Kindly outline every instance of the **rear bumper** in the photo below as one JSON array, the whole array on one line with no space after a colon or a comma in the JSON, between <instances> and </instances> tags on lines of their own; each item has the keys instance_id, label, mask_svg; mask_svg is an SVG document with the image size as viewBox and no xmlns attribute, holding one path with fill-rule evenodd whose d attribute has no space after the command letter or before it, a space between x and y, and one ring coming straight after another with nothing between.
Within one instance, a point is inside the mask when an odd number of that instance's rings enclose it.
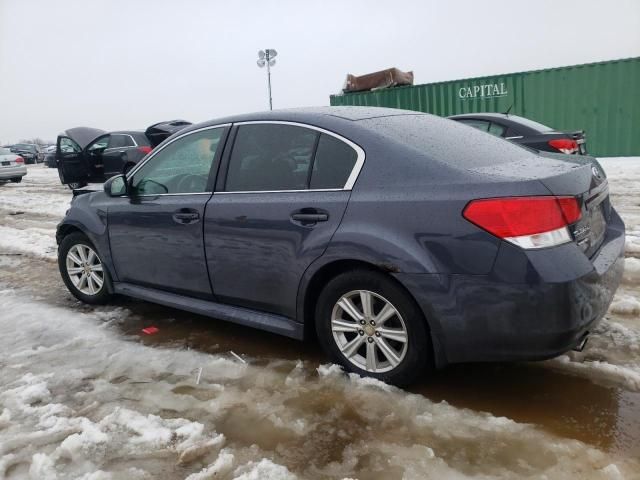
<instances>
[{"instance_id":1,"label":"rear bumper","mask_svg":"<svg viewBox=\"0 0 640 480\"><path fill-rule=\"evenodd\" d=\"M0 179L7 179L25 176L27 174L27 170L26 166L22 165L20 166L4 167L0 167Z\"/></svg>"},{"instance_id":2,"label":"rear bumper","mask_svg":"<svg viewBox=\"0 0 640 480\"><path fill-rule=\"evenodd\" d=\"M597 253L589 260L574 243L537 251L526 251L505 243L501 247L491 273L487 275L447 275L395 274L396 278L413 294L429 321L438 365L462 362L536 360L554 357L575 347L605 314L619 285L623 273L625 232L623 222L613 208L604 241Z\"/></svg>"}]
</instances>

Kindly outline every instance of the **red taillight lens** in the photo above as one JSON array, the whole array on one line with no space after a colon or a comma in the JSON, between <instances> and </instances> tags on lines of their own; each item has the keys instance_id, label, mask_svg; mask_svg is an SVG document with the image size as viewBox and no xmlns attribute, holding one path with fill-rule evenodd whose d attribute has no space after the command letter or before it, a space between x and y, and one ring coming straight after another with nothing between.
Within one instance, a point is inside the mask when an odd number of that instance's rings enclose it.
<instances>
[{"instance_id":1,"label":"red taillight lens","mask_svg":"<svg viewBox=\"0 0 640 480\"><path fill-rule=\"evenodd\" d=\"M578 145L576 140L570 139L554 139L547 142L552 147L558 150L563 153L568 154L572 154L578 152Z\"/></svg>"},{"instance_id":2,"label":"red taillight lens","mask_svg":"<svg viewBox=\"0 0 640 480\"><path fill-rule=\"evenodd\" d=\"M138 149L140 151L146 155L152 151L152 147L148 146L139 146Z\"/></svg>"},{"instance_id":3,"label":"red taillight lens","mask_svg":"<svg viewBox=\"0 0 640 480\"><path fill-rule=\"evenodd\" d=\"M580 207L576 198L566 197L540 196L542 197L518 197L498 198L474 200L467 205L463 212L463 216L472 223L500 238L516 237L539 234L556 230L576 222L581 216Z\"/></svg>"},{"instance_id":4,"label":"red taillight lens","mask_svg":"<svg viewBox=\"0 0 640 480\"><path fill-rule=\"evenodd\" d=\"M24 163L24 159L22 157L18 156L15 160L16 163Z\"/></svg>"}]
</instances>

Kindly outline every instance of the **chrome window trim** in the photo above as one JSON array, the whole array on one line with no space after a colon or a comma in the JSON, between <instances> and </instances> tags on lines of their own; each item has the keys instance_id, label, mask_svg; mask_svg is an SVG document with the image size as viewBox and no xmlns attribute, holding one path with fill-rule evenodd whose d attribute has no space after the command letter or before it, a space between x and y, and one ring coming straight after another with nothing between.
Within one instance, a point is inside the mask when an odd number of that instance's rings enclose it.
<instances>
[{"instance_id":1,"label":"chrome window trim","mask_svg":"<svg viewBox=\"0 0 640 480\"><path fill-rule=\"evenodd\" d=\"M516 139L520 139L524 137L521 135L519 136L515 136L503 137L507 140Z\"/></svg>"},{"instance_id":2,"label":"chrome window trim","mask_svg":"<svg viewBox=\"0 0 640 480\"><path fill-rule=\"evenodd\" d=\"M349 191L344 188L332 188L330 189L306 189L284 190L264 190L242 191L218 191L214 192L214 195L235 194L250 194L273 193L294 193L317 192L336 192Z\"/></svg>"},{"instance_id":3,"label":"chrome window trim","mask_svg":"<svg viewBox=\"0 0 640 480\"><path fill-rule=\"evenodd\" d=\"M289 121L265 120L256 120L254 121L249 121L235 122L234 125L276 124L296 126L313 130L332 136L345 143L355 150L357 155L355 164L345 184L342 188L326 189L303 189L281 190L259 191L234 191L214 192L214 194L220 194L225 193L229 194L248 193L279 193L321 191L351 191L357 179L364 164L365 158L365 153L364 149L352 141L338 134L324 128L304 123Z\"/></svg>"},{"instance_id":4,"label":"chrome window trim","mask_svg":"<svg viewBox=\"0 0 640 480\"><path fill-rule=\"evenodd\" d=\"M135 198L154 197L169 196L173 196L196 195L207 195L211 196L213 192L184 192L182 193L172 193L158 194L154 194L136 195ZM122 195L118 198L123 197L129 197L126 195Z\"/></svg>"},{"instance_id":5,"label":"chrome window trim","mask_svg":"<svg viewBox=\"0 0 640 480\"><path fill-rule=\"evenodd\" d=\"M225 124L220 124L204 127L181 134L159 148L152 151L145 159L134 166L125 176L125 180L128 182L131 177L147 163L151 160L168 146L180 139L189 135L203 131L212 129L228 127L232 123L223 123ZM170 194L148 195L149 196L172 195L183 195L189 193L181 193L179 194ZM199 194L210 194L213 192L199 192ZM139 195L140 197L144 195Z\"/></svg>"}]
</instances>

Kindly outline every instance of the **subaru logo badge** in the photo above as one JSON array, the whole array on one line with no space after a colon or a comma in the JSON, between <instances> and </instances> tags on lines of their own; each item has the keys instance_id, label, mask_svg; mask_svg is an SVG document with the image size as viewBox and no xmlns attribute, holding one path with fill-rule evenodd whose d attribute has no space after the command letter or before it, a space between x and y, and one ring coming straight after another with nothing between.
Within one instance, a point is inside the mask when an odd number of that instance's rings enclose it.
<instances>
[{"instance_id":1,"label":"subaru logo badge","mask_svg":"<svg viewBox=\"0 0 640 480\"><path fill-rule=\"evenodd\" d=\"M596 166L592 166L592 168L591 168L593 176L597 179L601 179L602 178L599 170Z\"/></svg>"}]
</instances>

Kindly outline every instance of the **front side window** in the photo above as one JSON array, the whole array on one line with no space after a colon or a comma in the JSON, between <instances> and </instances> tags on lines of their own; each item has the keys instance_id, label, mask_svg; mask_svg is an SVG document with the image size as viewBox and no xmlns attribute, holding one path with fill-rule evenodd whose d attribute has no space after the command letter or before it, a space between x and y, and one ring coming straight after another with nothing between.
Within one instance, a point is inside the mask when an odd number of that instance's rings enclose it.
<instances>
[{"instance_id":1,"label":"front side window","mask_svg":"<svg viewBox=\"0 0 640 480\"><path fill-rule=\"evenodd\" d=\"M109 142L109 137L108 135L98 139L93 143L87 147L87 151L92 152L103 150L106 148Z\"/></svg>"},{"instance_id":2,"label":"front side window","mask_svg":"<svg viewBox=\"0 0 640 480\"><path fill-rule=\"evenodd\" d=\"M229 164L225 187L225 191L264 191L301 190L307 188L309 170L319 132L299 126L278 124L253 124L251 125L242 125L238 128Z\"/></svg>"},{"instance_id":3,"label":"front side window","mask_svg":"<svg viewBox=\"0 0 640 480\"><path fill-rule=\"evenodd\" d=\"M214 162L220 141L224 132L224 126L194 133L178 139L165 147L142 166L133 176L131 183L132 193L136 195L181 194L209 192L208 185L209 176L213 166L215 171Z\"/></svg>"}]
</instances>

